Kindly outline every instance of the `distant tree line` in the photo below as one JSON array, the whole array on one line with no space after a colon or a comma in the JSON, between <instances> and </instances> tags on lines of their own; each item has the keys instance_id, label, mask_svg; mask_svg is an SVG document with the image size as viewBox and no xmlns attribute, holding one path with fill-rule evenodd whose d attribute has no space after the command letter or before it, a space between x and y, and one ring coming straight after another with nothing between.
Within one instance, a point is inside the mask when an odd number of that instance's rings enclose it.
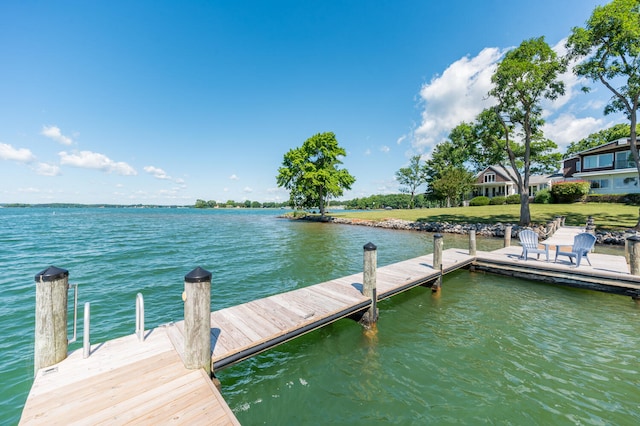
<instances>
[{"instance_id":1,"label":"distant tree line","mask_svg":"<svg viewBox=\"0 0 640 426\"><path fill-rule=\"evenodd\" d=\"M288 202L283 202L279 203L273 202L262 202L247 200L241 202L237 202L233 200L229 200L224 203L213 200L206 201L201 199L197 199L194 208L277 208L284 207L288 206Z\"/></svg>"},{"instance_id":2,"label":"distant tree line","mask_svg":"<svg viewBox=\"0 0 640 426\"><path fill-rule=\"evenodd\" d=\"M405 193L399 194L373 195L368 197L358 198L346 201L336 202L348 209L382 209L387 208L398 209L419 208L440 207L440 201L428 199L424 194L413 195Z\"/></svg>"}]
</instances>

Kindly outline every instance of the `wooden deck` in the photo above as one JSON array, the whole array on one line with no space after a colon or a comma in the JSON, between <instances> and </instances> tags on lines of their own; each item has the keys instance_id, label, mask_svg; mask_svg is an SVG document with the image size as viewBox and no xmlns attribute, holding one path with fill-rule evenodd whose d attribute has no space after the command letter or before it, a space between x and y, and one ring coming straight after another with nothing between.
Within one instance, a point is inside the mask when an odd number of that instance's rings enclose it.
<instances>
[{"instance_id":1,"label":"wooden deck","mask_svg":"<svg viewBox=\"0 0 640 426\"><path fill-rule=\"evenodd\" d=\"M139 342L135 334L95 345L89 358L83 359L81 350L72 352L69 357L56 365L39 371L35 379L23 411L20 424L29 425L69 425L73 424L94 425L136 424L141 425L173 424L180 425L202 424L219 425L239 425L234 415L204 370L187 370L168 337L165 326L150 330L144 342Z\"/></svg>"},{"instance_id":2,"label":"wooden deck","mask_svg":"<svg viewBox=\"0 0 640 426\"><path fill-rule=\"evenodd\" d=\"M24 409L20 424L165 424L238 424L236 418L203 370L186 370L181 361L184 345L184 321L152 329L143 343L132 335L94 346L91 356L83 360L81 350L72 353L61 363L38 372ZM213 370L217 371L332 322L368 308L371 302L362 295L363 274L359 273L304 288L216 311L211 313L212 355ZM630 276L624 257L590 253L591 267L584 260L579 269L564 261L520 260L521 247L513 246L491 252L478 252L474 258L464 249L448 249L443 252L443 273L466 267L479 271L485 271L632 296L640 298L640 277ZM376 275L378 300L384 299L411 288L435 281L441 273L432 267L434 256L430 254L379 268Z\"/></svg>"}]
</instances>

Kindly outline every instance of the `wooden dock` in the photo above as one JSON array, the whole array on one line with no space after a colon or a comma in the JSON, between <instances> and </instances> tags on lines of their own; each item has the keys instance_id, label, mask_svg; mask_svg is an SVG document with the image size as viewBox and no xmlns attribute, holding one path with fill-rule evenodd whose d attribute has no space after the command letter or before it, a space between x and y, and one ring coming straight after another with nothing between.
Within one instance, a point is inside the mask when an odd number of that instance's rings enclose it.
<instances>
[{"instance_id":1,"label":"wooden dock","mask_svg":"<svg viewBox=\"0 0 640 426\"><path fill-rule=\"evenodd\" d=\"M83 359L83 350L72 352L66 359L52 367L42 369L38 371L24 408L20 423L26 425L60 425L81 424L90 425L139 424L143 425L180 424L238 425L236 418L204 370L187 370L171 342L164 326L148 331L144 342L139 342L137 336L131 335L93 346L91 357Z\"/></svg>"},{"instance_id":2,"label":"wooden dock","mask_svg":"<svg viewBox=\"0 0 640 426\"><path fill-rule=\"evenodd\" d=\"M148 331L144 343L132 335L94 346L90 358L82 359L82 350L71 353L64 361L38 372L22 414L21 424L224 424L238 424L237 420L204 370L186 370L181 361L184 351L184 320ZM211 335L212 363L214 372L330 323L364 310L371 306L371 300L362 295L363 272L217 311L211 313ZM443 250L442 274L465 268L594 289L640 298L640 277L630 275L624 257L595 254L589 255L593 267L584 262L579 268L572 268L567 261L555 263L532 259L520 260L521 247L514 246L491 252L478 252L474 258L462 249ZM430 254L379 268L376 273L377 299L381 300L420 285L429 285L440 277L441 271L433 267L433 255Z\"/></svg>"},{"instance_id":3,"label":"wooden dock","mask_svg":"<svg viewBox=\"0 0 640 426\"><path fill-rule=\"evenodd\" d=\"M212 360L213 370L217 371L306 333L342 318L352 315L369 307L372 301L362 295L363 273L356 274L220 310L211 313L212 337ZM378 300L382 300L417 286L433 282L440 276L440 272L432 267L433 254L424 256L382 267L377 269L377 290ZM462 250L450 249L443 252L443 273L469 266L474 259ZM175 343L176 348L184 348L184 321L176 323L170 334Z\"/></svg>"}]
</instances>

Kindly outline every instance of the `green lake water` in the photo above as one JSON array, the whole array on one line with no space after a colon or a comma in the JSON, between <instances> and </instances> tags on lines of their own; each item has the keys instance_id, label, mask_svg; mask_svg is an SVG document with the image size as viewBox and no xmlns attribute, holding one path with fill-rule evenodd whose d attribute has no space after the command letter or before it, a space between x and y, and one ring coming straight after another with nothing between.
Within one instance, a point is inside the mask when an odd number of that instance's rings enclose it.
<instances>
[{"instance_id":1,"label":"green lake water","mask_svg":"<svg viewBox=\"0 0 640 426\"><path fill-rule=\"evenodd\" d=\"M441 296L435 299L429 290L420 287L379 303L380 315L376 333L368 333L356 323L346 318L218 373L225 398L243 425L356 424L635 424L640 424L640 308L629 298L459 270L445 277ZM144 294L147 328L182 319L183 276L198 265L212 272L212 310L359 272L362 268L362 246L370 241L377 245L379 267L432 252L433 234L282 220L274 210L114 209L28 209L0 208L0 287L3 293L0 309L0 424L17 424L33 378L34 275L51 264L69 270L71 283L79 284L80 305L91 301L92 344L133 333L135 325L135 294ZM467 237L444 234L445 247L467 247ZM498 239L478 239L479 249L496 249L503 243Z\"/></svg>"}]
</instances>

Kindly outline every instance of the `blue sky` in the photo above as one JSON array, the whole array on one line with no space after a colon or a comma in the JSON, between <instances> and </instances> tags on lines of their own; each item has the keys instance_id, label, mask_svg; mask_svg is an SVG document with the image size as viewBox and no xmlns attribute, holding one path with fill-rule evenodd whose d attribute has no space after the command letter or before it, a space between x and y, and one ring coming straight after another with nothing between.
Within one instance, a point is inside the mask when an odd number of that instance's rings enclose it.
<instances>
[{"instance_id":1,"label":"blue sky","mask_svg":"<svg viewBox=\"0 0 640 426\"><path fill-rule=\"evenodd\" d=\"M400 191L394 175L415 154L427 155L461 120L471 121L485 106L490 76L501 54L528 38L541 36L560 49L573 26L582 26L600 0L540 0L535 2L507 0L389 1L56 1L4 0L0 6L0 203L37 203L56 202L191 205L198 198L223 202L229 200L286 201L289 193L277 187L275 177L285 153L316 133L332 131L348 153L343 164L357 180L344 199ZM546 135L564 148L569 143L624 119L601 114L609 94L599 85L588 96L579 91L580 81L567 74L567 96L544 107L547 118Z\"/></svg>"}]
</instances>

